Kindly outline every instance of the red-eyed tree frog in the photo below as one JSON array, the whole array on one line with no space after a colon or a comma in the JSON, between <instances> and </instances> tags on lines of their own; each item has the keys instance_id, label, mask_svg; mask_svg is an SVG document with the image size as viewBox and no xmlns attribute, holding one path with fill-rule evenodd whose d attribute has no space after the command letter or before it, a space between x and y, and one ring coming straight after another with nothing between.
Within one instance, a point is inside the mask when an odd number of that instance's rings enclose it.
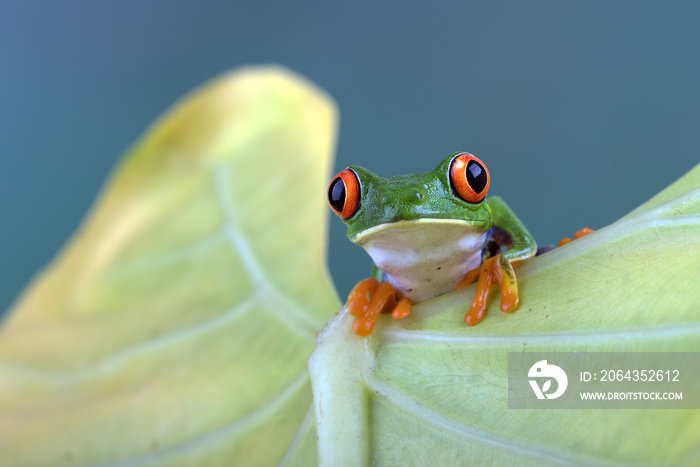
<instances>
[{"instance_id":1,"label":"red-eyed tree frog","mask_svg":"<svg viewBox=\"0 0 700 467\"><path fill-rule=\"evenodd\" d=\"M347 226L347 235L352 242L363 247L374 261L373 276L358 283L348 296L347 311L356 317L353 326L355 334L365 336L370 335L381 312L391 313L397 319L407 316L413 303L422 302L478 280L476 293L465 319L467 325L476 325L484 318L488 294L492 284L499 282L501 293L501 309L506 312L514 311L519 303L516 277L511 263L532 258L538 250L532 236L500 197L486 197L490 182L489 173L483 162L469 153L459 152L449 155L431 172L382 178L361 167L350 166L334 177L328 186L328 201L332 209ZM501 246L509 248L501 253Z\"/></svg>"}]
</instances>

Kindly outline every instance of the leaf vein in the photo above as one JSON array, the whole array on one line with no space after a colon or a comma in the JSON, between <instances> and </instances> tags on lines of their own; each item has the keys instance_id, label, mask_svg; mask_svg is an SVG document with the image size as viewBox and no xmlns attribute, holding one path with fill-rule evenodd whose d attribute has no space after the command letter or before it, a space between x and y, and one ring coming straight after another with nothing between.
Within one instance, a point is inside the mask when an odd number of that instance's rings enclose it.
<instances>
[{"instance_id":1,"label":"leaf vein","mask_svg":"<svg viewBox=\"0 0 700 467\"><path fill-rule=\"evenodd\" d=\"M691 335L700 334L700 322L692 322L632 328L597 329L540 333L488 334L475 335L430 331L387 329L382 333L386 343L397 344L431 344L438 343L467 346L493 346L532 344L559 344L573 342L579 344L601 342L608 342L612 337L617 340L643 338L673 338Z\"/></svg>"},{"instance_id":2,"label":"leaf vein","mask_svg":"<svg viewBox=\"0 0 700 467\"><path fill-rule=\"evenodd\" d=\"M161 349L205 334L218 328L252 306L256 299L256 296L250 296L229 310L213 318L183 330L159 336L123 349L88 367L73 371L52 371L11 364L0 364L0 374L11 375L15 377L20 377L43 380L57 384L72 384L85 381L115 371L119 366L127 363L131 360Z\"/></svg>"},{"instance_id":3,"label":"leaf vein","mask_svg":"<svg viewBox=\"0 0 700 467\"><path fill-rule=\"evenodd\" d=\"M161 461L187 452L191 453L196 450L221 441L228 437L235 435L255 425L268 417L273 413L283 407L309 380L308 372L304 369L296 378L279 393L275 397L253 411L229 424L199 436L147 453L107 462L85 465L80 467L127 467Z\"/></svg>"},{"instance_id":4,"label":"leaf vein","mask_svg":"<svg viewBox=\"0 0 700 467\"><path fill-rule=\"evenodd\" d=\"M552 448L525 442L511 437L505 436L479 429L443 415L436 411L410 398L390 384L373 375L366 375L366 385L378 396L389 404L407 412L419 420L425 421L435 428L448 431L456 435L488 447L509 452L517 456L524 456L553 463L564 465L601 465L600 461L580 457Z\"/></svg>"},{"instance_id":5,"label":"leaf vein","mask_svg":"<svg viewBox=\"0 0 700 467\"><path fill-rule=\"evenodd\" d=\"M258 293L265 299L272 299L275 303L267 308L270 312L291 329L308 339L315 340L315 333L324 325L296 306L292 300L274 287L261 268L247 241L241 233L235 218L235 212L230 196L230 189L223 167L216 167L214 171L214 181L218 198L224 212L226 227L226 236L239 255L250 274L253 281L259 289ZM291 319L281 312L276 304L286 308L295 319Z\"/></svg>"}]
</instances>

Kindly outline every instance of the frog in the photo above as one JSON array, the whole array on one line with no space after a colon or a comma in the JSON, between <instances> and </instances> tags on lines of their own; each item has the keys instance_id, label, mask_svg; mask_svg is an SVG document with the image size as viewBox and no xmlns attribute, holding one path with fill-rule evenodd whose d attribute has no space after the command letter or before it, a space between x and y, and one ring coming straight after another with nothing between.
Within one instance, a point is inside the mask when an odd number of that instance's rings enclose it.
<instances>
[{"instance_id":1,"label":"frog","mask_svg":"<svg viewBox=\"0 0 700 467\"><path fill-rule=\"evenodd\" d=\"M464 319L465 325L474 326L484 319L491 286L498 283L500 289L500 309L505 312L516 311L520 301L513 264L527 260L536 255L537 245L530 232L500 197L487 195L490 184L490 176L486 165L474 155L466 152L455 152L443 159L433 171L383 178L364 168L351 165L332 178L327 190L328 203L332 211L345 223L349 240L365 249L373 263L371 275L357 284L350 292L346 305L347 312L354 316L353 331L357 336L370 336L381 313L390 313L395 320L408 316L413 305L477 282L475 295Z\"/></svg>"}]
</instances>

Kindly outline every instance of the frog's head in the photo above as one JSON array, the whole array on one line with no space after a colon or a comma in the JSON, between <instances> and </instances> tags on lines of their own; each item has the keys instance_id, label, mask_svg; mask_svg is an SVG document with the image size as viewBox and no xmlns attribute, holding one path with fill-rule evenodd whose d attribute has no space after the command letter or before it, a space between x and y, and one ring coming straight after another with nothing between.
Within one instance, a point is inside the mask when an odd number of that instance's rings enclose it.
<instances>
[{"instance_id":1,"label":"frog's head","mask_svg":"<svg viewBox=\"0 0 700 467\"><path fill-rule=\"evenodd\" d=\"M330 183L328 189L328 200L332 210L348 225L347 234L351 241L364 246L368 239L382 233L384 237L390 231L394 234L405 235L417 231L432 232L436 226L450 226L477 234L485 233L491 226L491 214L485 199L490 180L486 166L476 157L467 153L459 152L450 155L431 172L382 178L364 168L351 166L339 173Z\"/></svg>"}]
</instances>

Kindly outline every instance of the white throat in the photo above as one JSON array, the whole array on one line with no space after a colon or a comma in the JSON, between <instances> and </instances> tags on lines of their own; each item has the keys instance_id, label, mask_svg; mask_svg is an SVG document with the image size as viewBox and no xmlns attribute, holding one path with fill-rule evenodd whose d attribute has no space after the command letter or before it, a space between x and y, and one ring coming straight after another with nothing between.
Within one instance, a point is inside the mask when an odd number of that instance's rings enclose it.
<instances>
[{"instance_id":1,"label":"white throat","mask_svg":"<svg viewBox=\"0 0 700 467\"><path fill-rule=\"evenodd\" d=\"M452 290L468 271L481 265L481 253L489 238L489 231L483 232L477 226L464 221L439 219L421 219L410 221L402 221L377 226L359 233L354 241L365 249L372 258L376 266L386 272L386 279L398 293L409 298L415 303L424 301Z\"/></svg>"}]
</instances>

